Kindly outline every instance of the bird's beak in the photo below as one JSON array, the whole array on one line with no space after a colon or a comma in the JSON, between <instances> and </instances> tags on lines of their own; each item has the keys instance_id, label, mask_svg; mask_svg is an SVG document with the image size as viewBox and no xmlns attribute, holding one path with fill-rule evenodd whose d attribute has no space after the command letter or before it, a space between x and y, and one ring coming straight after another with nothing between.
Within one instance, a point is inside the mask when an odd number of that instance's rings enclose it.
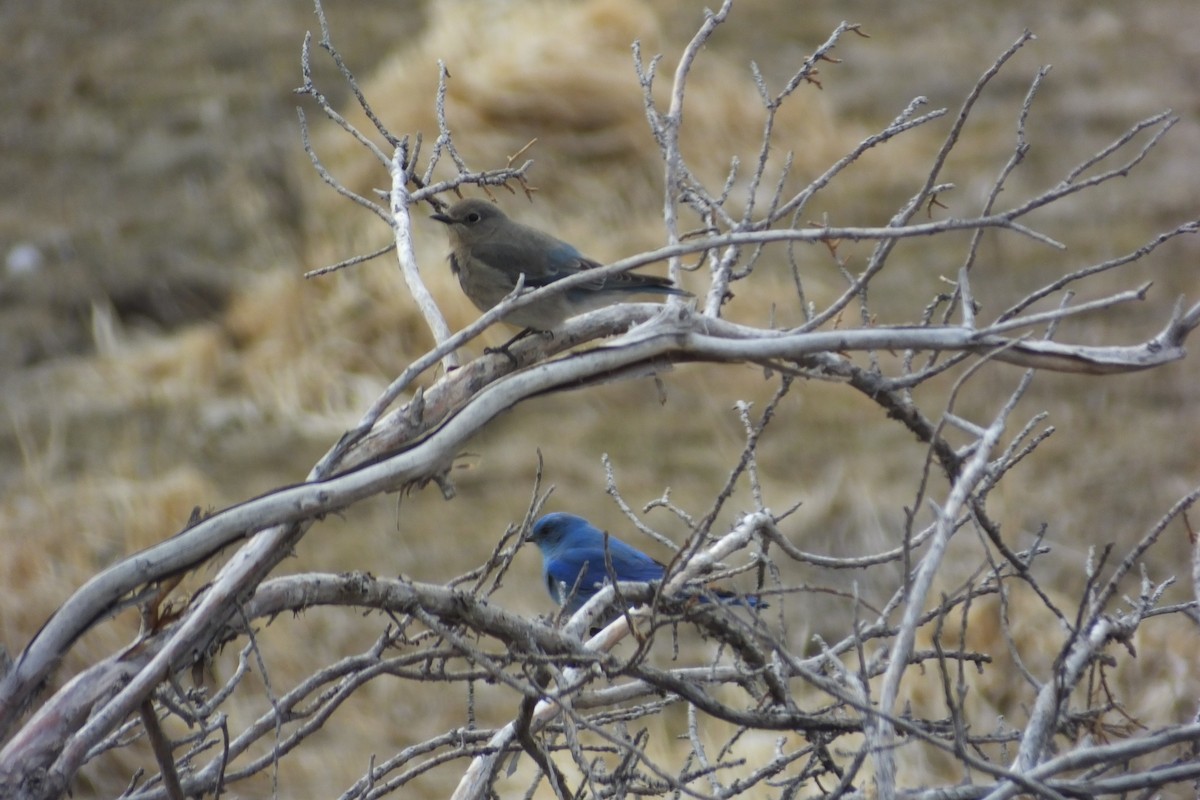
<instances>
[{"instance_id":1,"label":"bird's beak","mask_svg":"<svg viewBox=\"0 0 1200 800\"><path fill-rule=\"evenodd\" d=\"M451 224L455 221L450 217L444 214L439 213L437 214L431 215L431 219L435 220L444 224Z\"/></svg>"}]
</instances>

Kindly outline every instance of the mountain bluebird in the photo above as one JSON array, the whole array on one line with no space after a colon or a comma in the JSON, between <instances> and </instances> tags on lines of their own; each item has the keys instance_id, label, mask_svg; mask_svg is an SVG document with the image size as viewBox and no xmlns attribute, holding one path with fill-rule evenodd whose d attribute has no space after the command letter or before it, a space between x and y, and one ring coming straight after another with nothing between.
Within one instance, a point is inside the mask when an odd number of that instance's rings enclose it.
<instances>
[{"instance_id":1,"label":"mountain bluebird","mask_svg":"<svg viewBox=\"0 0 1200 800\"><path fill-rule=\"evenodd\" d=\"M451 245L450 264L465 294L482 312L492 308L514 289L519 276L524 273L524 288L535 289L601 265L581 255L575 247L548 234L511 220L493 204L478 198L457 202L444 213L434 214L431 218L447 225ZM549 331L570 317L630 299L632 294L645 293L690 296L688 292L676 288L668 278L626 272L597 279L510 313L504 320L533 330Z\"/></svg>"},{"instance_id":2,"label":"mountain bluebird","mask_svg":"<svg viewBox=\"0 0 1200 800\"><path fill-rule=\"evenodd\" d=\"M596 528L583 518L568 513L557 512L544 515L534 524L529 539L539 547L543 561L542 570L543 580L552 599L572 615L609 582L608 562L611 561L612 571L619 582L651 582L661 580L666 572L664 565L628 544ZM730 602L755 607L767 607L758 597L751 595L742 597L725 592L716 592L717 597Z\"/></svg>"}]
</instances>

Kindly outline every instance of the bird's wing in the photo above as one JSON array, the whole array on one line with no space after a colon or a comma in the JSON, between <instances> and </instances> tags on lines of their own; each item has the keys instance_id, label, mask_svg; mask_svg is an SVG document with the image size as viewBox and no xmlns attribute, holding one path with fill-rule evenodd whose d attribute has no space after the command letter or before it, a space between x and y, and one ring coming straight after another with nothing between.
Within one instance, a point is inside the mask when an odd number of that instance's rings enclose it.
<instances>
[{"instance_id":1,"label":"bird's wing","mask_svg":"<svg viewBox=\"0 0 1200 800\"><path fill-rule=\"evenodd\" d=\"M620 580L647 582L660 580L665 572L665 566L651 557L622 541L610 538L608 543L609 549L609 556L615 572ZM600 552L602 570L604 563L604 553Z\"/></svg>"},{"instance_id":2,"label":"bird's wing","mask_svg":"<svg viewBox=\"0 0 1200 800\"><path fill-rule=\"evenodd\" d=\"M571 246L561 242L561 248L537 250L537 257L531 257L531 249L510 243L489 241L475 245L471 250L472 255L492 268L507 273L514 281L518 274L525 273L525 285L529 288L539 288L585 269L595 266L595 262L585 259Z\"/></svg>"},{"instance_id":3,"label":"bird's wing","mask_svg":"<svg viewBox=\"0 0 1200 800\"><path fill-rule=\"evenodd\" d=\"M506 242L487 241L474 245L471 250L472 256L504 274L514 281L519 273L525 273L525 287L540 288L567 277L600 267L600 263L581 255L577 249L567 243L555 240L555 243L544 248L530 248ZM687 296L688 292L675 287L670 279L653 275L626 272L596 278L585 282L570 291L585 293L602 291L655 292Z\"/></svg>"},{"instance_id":4,"label":"bird's wing","mask_svg":"<svg viewBox=\"0 0 1200 800\"><path fill-rule=\"evenodd\" d=\"M623 272L592 280L583 285L590 290L625 291L632 293L644 292L674 294L685 296L689 293L675 287L670 279L653 275L629 272ZM600 266L593 262L591 266Z\"/></svg>"},{"instance_id":5,"label":"bird's wing","mask_svg":"<svg viewBox=\"0 0 1200 800\"><path fill-rule=\"evenodd\" d=\"M572 580L582 567L586 571L580 586L599 587L609 580L608 565L611 561L613 571L619 581L648 582L661 579L666 568L654 559L622 541L610 536L607 540L607 558L603 539L586 545L576 545L558 554L557 561L572 564Z\"/></svg>"},{"instance_id":6,"label":"bird's wing","mask_svg":"<svg viewBox=\"0 0 1200 800\"><path fill-rule=\"evenodd\" d=\"M594 278L583 283L571 291L588 292L625 292L634 293L643 292L671 294L689 296L688 292L677 288L669 278L631 272L622 272ZM579 256L575 261L571 269L559 277L590 270L603 266L598 262Z\"/></svg>"},{"instance_id":7,"label":"bird's wing","mask_svg":"<svg viewBox=\"0 0 1200 800\"><path fill-rule=\"evenodd\" d=\"M595 553L591 559L585 555L577 559L574 553L567 557L552 557L546 561L545 568L547 584L565 585L567 591L571 590L579 580L578 593L590 596L605 580L603 555L599 554L598 562ZM594 566L597 562L601 566L598 572ZM583 578L579 579L582 570Z\"/></svg>"}]
</instances>

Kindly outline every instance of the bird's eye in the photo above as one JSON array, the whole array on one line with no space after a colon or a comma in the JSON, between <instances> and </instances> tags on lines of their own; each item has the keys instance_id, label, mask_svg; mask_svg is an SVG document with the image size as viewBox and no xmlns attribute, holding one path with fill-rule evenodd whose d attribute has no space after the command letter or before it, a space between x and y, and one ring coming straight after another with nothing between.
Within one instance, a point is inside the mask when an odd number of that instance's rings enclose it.
<instances>
[{"instance_id":1,"label":"bird's eye","mask_svg":"<svg viewBox=\"0 0 1200 800\"><path fill-rule=\"evenodd\" d=\"M466 220L469 223L474 223L478 222L481 218L478 213L473 212L467 215Z\"/></svg>"}]
</instances>

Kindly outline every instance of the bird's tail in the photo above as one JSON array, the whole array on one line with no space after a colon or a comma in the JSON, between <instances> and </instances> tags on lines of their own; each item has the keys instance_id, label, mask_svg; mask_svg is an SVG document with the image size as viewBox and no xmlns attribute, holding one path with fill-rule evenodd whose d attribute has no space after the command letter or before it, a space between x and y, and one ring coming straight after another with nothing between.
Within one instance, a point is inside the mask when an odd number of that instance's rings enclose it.
<instances>
[{"instance_id":1,"label":"bird's tail","mask_svg":"<svg viewBox=\"0 0 1200 800\"><path fill-rule=\"evenodd\" d=\"M754 594L739 594L723 590L712 592L723 605L742 605L749 608L760 609L770 608L769 604L758 595ZM702 598L702 602L708 602L708 598Z\"/></svg>"}]
</instances>

